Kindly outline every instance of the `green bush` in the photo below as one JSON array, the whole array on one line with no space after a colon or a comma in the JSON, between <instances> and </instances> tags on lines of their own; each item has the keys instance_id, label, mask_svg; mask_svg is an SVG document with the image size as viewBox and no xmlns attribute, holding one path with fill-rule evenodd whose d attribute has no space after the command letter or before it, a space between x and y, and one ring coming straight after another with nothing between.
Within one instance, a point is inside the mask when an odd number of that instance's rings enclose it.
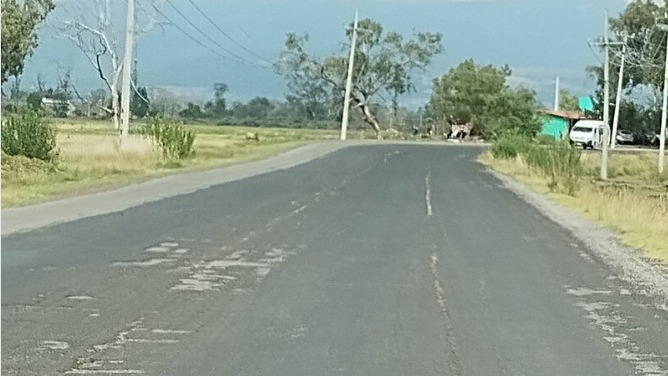
<instances>
[{"instance_id":1,"label":"green bush","mask_svg":"<svg viewBox=\"0 0 668 376\"><path fill-rule=\"evenodd\" d=\"M547 186L552 191L559 191L571 195L575 195L579 187L580 180L583 174L583 166L581 160L581 154L580 150L573 147L566 141L560 141L545 145L541 145L533 144L524 158L529 167L542 174L548 179Z\"/></svg>"},{"instance_id":2,"label":"green bush","mask_svg":"<svg viewBox=\"0 0 668 376\"><path fill-rule=\"evenodd\" d=\"M188 158L194 154L194 144L195 136L194 132L187 130L181 125L164 122L161 118L154 117L147 120L147 124L142 129L141 133L146 137L151 139L161 152L164 158L171 160L179 160Z\"/></svg>"},{"instance_id":3,"label":"green bush","mask_svg":"<svg viewBox=\"0 0 668 376\"><path fill-rule=\"evenodd\" d=\"M540 134L535 137L535 141L540 145L552 145L560 141L556 139L553 136L549 135Z\"/></svg>"},{"instance_id":4,"label":"green bush","mask_svg":"<svg viewBox=\"0 0 668 376\"><path fill-rule=\"evenodd\" d=\"M526 136L515 134L506 134L501 136L492 144L491 151L493 157L497 159L514 159L519 156L526 154L531 146L531 140Z\"/></svg>"},{"instance_id":5,"label":"green bush","mask_svg":"<svg viewBox=\"0 0 668 376\"><path fill-rule=\"evenodd\" d=\"M6 154L12 156L23 156L50 162L56 160L58 156L56 140L56 130L39 112L23 109L14 114L6 114L2 127L1 137L2 145L2 151Z\"/></svg>"}]
</instances>

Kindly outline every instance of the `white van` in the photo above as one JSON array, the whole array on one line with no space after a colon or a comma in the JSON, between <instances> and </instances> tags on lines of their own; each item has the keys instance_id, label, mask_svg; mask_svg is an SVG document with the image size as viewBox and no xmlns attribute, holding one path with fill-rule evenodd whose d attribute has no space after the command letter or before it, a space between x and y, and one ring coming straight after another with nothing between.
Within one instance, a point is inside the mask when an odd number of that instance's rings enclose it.
<instances>
[{"instance_id":1,"label":"white van","mask_svg":"<svg viewBox=\"0 0 668 376\"><path fill-rule=\"evenodd\" d=\"M569 138L572 143L585 149L589 148L594 149L598 149L602 147L603 143L604 133L607 127L607 134L610 135L610 131L603 121L595 120L580 120L574 125L569 134ZM609 142L609 137L608 138L608 144Z\"/></svg>"}]
</instances>

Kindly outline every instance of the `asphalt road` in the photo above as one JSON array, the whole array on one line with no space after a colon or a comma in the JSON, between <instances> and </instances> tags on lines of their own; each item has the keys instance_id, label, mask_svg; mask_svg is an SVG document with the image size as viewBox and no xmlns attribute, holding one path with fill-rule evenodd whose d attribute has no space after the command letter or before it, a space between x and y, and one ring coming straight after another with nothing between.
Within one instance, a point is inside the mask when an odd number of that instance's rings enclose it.
<instances>
[{"instance_id":1,"label":"asphalt road","mask_svg":"<svg viewBox=\"0 0 668 376\"><path fill-rule=\"evenodd\" d=\"M302 165L107 214L2 238L2 375L128 374L169 375L534 375L668 375L668 314L647 304L575 238L506 189L474 161L478 148L451 146L385 145L348 147Z\"/></svg>"}]
</instances>

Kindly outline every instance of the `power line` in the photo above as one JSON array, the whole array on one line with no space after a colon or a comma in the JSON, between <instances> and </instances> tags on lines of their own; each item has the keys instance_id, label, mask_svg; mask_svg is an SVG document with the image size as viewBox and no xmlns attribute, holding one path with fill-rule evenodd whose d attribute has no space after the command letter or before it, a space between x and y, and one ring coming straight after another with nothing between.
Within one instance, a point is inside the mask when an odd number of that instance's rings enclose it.
<instances>
[{"instance_id":1,"label":"power line","mask_svg":"<svg viewBox=\"0 0 668 376\"><path fill-rule=\"evenodd\" d=\"M271 62L266 59L262 56L249 49L242 44L238 42L228 34L221 28L192 0L188 0L190 4L222 34L229 40L253 56L258 58L264 62L271 64ZM244 31L244 32L250 39L250 36Z\"/></svg>"},{"instance_id":2,"label":"power line","mask_svg":"<svg viewBox=\"0 0 668 376\"><path fill-rule=\"evenodd\" d=\"M598 55L598 53L594 50L593 45L595 45L591 42L589 42L588 45L593 55L602 66L603 64L603 62Z\"/></svg>"},{"instance_id":3,"label":"power line","mask_svg":"<svg viewBox=\"0 0 668 376\"><path fill-rule=\"evenodd\" d=\"M230 60L231 56L227 56L211 48L189 33L177 24L171 19L162 11L159 8L154 2L153 0L149 0L149 2L159 15L160 15L168 21L173 26L183 34L194 42L208 51L221 58L225 60ZM230 53L225 50L228 54L232 55L232 59L244 64L249 64L248 62L239 57L235 58L235 54ZM265 68L264 66L256 65L260 67Z\"/></svg>"},{"instance_id":4,"label":"power line","mask_svg":"<svg viewBox=\"0 0 668 376\"><path fill-rule=\"evenodd\" d=\"M222 50L239 60L249 65L249 62L242 57L227 49L203 31L195 24L183 13L177 8L171 0L165 0L185 21L198 32L212 43L218 47Z\"/></svg>"},{"instance_id":5,"label":"power line","mask_svg":"<svg viewBox=\"0 0 668 376\"><path fill-rule=\"evenodd\" d=\"M258 43L242 26L238 25L237 26L246 37L252 42L257 45Z\"/></svg>"}]
</instances>

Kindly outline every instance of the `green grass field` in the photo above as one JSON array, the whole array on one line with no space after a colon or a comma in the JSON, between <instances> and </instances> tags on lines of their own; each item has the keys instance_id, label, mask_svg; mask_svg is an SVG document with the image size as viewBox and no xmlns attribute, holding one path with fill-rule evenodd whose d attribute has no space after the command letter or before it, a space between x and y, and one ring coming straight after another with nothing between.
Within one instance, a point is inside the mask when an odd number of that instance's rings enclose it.
<instances>
[{"instance_id":1,"label":"green grass field","mask_svg":"<svg viewBox=\"0 0 668 376\"><path fill-rule=\"evenodd\" d=\"M132 133L128 140L121 146L116 132L108 122L57 119L52 121L58 130L58 148L61 156L55 165L20 157L2 157L2 207L18 206L116 187L171 173L204 169L256 160L300 146L309 141L338 139L338 132L328 130L231 127L222 126L192 125L186 126L196 133L195 154L192 158L176 162L163 160L150 141ZM245 139L249 132L258 133L259 141Z\"/></svg>"}]
</instances>

